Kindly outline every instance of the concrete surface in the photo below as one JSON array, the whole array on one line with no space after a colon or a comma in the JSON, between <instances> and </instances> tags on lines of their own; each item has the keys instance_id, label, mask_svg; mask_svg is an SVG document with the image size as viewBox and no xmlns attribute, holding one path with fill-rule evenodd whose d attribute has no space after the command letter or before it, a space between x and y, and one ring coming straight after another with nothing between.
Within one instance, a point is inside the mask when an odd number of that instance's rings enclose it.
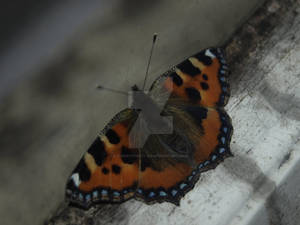
<instances>
[{"instance_id":1,"label":"concrete surface","mask_svg":"<svg viewBox=\"0 0 300 225\"><path fill-rule=\"evenodd\" d=\"M182 201L180 208L167 203L148 206L138 201L130 201L121 205L107 205L86 211L67 208L62 204L66 179L79 159L96 135L115 113L127 105L126 97L98 91L94 88L98 83L126 91L133 83L141 84L151 43L152 33L159 32L159 39L153 56L148 87L155 77L186 57L207 46L215 46L227 40L241 23L247 18L257 5L258 1L192 1L188 4L183 1L153 1L149 3L137 1L132 1L114 9L91 27L89 32L77 37L72 49L62 56L57 56L57 60L46 68L20 84L17 88L1 105L1 124L0 128L1 140L1 177L2 183L0 193L1 203L0 214L3 224L41 224L61 204L60 209L48 223L53 224L209 224L254 224L255 220L264 222L268 220L279 221L278 212L291 212L294 218L300 218L298 213L290 209L300 204L296 197L284 198L287 203L282 207L279 196L298 196L292 182L285 181L291 179L297 184L294 174L298 172L299 124L299 69L297 47L299 40L299 18L296 11L288 11L286 15L290 15L272 34L272 38L254 51L246 51L253 54L240 61L240 67L236 66L232 74L232 97L227 108L232 117L235 130L232 147L235 157L229 160L215 170L203 174L196 186ZM287 5L295 4L299 8L299 3L283 1L267 8L269 14L275 14ZM231 45L227 51L234 49L235 45ZM290 221L282 224L294 224ZM289 191L294 190L293 195Z\"/></svg>"},{"instance_id":2,"label":"concrete surface","mask_svg":"<svg viewBox=\"0 0 300 225\"><path fill-rule=\"evenodd\" d=\"M267 36L266 40L257 43L255 48L248 51L248 55L235 70L232 79L233 95L228 108L233 118L235 130L233 145L237 158L225 164L225 168L235 177L238 184L232 184L236 187L242 183L247 187L239 187L240 199L233 204L240 206L228 224L251 225L257 224L284 225L295 225L300 223L300 181L299 177L300 163L300 31L300 1L272 1L267 8L268 12L284 10L283 3L295 3L276 23L276 28L269 34L260 33L262 25L268 28L268 24L276 22L271 18L260 22L260 15L249 22L245 29L248 30L248 37ZM251 29L256 22L258 29Z\"/></svg>"}]
</instances>

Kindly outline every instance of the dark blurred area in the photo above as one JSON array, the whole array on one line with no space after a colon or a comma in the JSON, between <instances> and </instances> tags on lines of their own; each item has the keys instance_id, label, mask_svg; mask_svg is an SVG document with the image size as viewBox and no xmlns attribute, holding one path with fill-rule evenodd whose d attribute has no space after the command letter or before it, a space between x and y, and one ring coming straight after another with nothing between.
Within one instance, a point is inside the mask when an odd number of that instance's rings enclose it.
<instances>
[{"instance_id":1,"label":"dark blurred area","mask_svg":"<svg viewBox=\"0 0 300 225\"><path fill-rule=\"evenodd\" d=\"M0 10L0 25L1 29L0 38L0 52L3 52L16 38L29 23L34 20L38 20L42 13L56 3L56 1L44 0L45 1L31 0L24 1L22 0L12 0L10 1L2 2Z\"/></svg>"},{"instance_id":2,"label":"dark blurred area","mask_svg":"<svg viewBox=\"0 0 300 225\"><path fill-rule=\"evenodd\" d=\"M15 0L2 3L0 10L0 24L1 28L0 39L0 102L17 88L19 84L38 73L44 67L48 65L52 60L56 60L63 55L66 49L70 48L71 42L77 38L79 33L86 29L93 20L101 14L101 9L107 9L113 6L114 0L109 2L97 1L89 1L89 5L82 1L44 1L30 0L28 1Z\"/></svg>"}]
</instances>

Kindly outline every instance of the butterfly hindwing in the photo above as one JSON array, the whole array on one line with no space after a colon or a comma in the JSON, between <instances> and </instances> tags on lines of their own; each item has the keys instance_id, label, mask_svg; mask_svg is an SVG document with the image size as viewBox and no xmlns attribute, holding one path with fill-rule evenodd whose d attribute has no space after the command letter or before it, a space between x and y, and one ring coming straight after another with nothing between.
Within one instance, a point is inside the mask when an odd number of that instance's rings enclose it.
<instances>
[{"instance_id":1,"label":"butterfly hindwing","mask_svg":"<svg viewBox=\"0 0 300 225\"><path fill-rule=\"evenodd\" d=\"M229 118L224 111L211 108L206 108L194 105L185 110L183 115L190 118L195 126L202 130L198 137L192 134L189 136L189 140L193 145L194 149L192 157L195 161L189 163L189 160L183 163L179 160L171 157L175 155L173 154L163 155L162 160L166 161L169 160L174 162L168 164L161 170L153 168L150 162L148 167L141 171L139 183L136 195L137 198L149 203L168 201L178 205L181 198L186 193L193 188L196 181L198 180L200 173L209 169L215 168L219 162L224 160L226 157L231 156L229 146L232 130ZM189 134L192 128L189 129L183 128L182 132ZM147 156L147 146L141 151L146 151L145 153ZM193 124L187 124L191 126Z\"/></svg>"}]
</instances>

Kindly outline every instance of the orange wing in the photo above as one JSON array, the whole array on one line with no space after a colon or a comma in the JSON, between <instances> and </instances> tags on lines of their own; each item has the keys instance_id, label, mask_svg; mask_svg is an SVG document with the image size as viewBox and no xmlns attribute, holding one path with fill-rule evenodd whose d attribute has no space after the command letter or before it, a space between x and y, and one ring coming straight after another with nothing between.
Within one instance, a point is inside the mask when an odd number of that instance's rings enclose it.
<instances>
[{"instance_id":1,"label":"orange wing","mask_svg":"<svg viewBox=\"0 0 300 225\"><path fill-rule=\"evenodd\" d=\"M189 112L193 118L195 123L199 123L203 130L203 134L198 140L190 140L196 147L194 152L195 166L184 163L179 163L172 165L160 171L154 169L150 166L141 171L138 188L135 197L149 203L168 201L178 205L180 200L187 192L193 188L195 183L199 178L201 172L214 168L227 157L231 155L229 147L231 137L232 129L229 116L222 110L219 110L212 108L205 109L204 107L193 107L193 112Z\"/></svg>"},{"instance_id":2,"label":"orange wing","mask_svg":"<svg viewBox=\"0 0 300 225\"><path fill-rule=\"evenodd\" d=\"M232 155L230 151L230 142L233 129L231 124L231 120L222 107L227 103L229 95L229 86L227 82L228 69L221 50L211 48L206 49L184 61L158 78L152 85L150 89L150 96L153 92L153 98L159 101L159 95L163 95L166 91L171 92L171 96L165 107L166 112L170 106L185 113L183 117L190 116L192 119L187 129L181 131L188 134L192 131L194 126L198 126L202 133L195 139L191 138L190 141L195 147L194 156L196 167L185 163L180 163L172 165L161 171L157 171L150 167L141 172L136 198L141 199L148 203L168 201L178 205L181 197L187 192L192 189L199 177L201 172L214 168L227 157Z\"/></svg>"},{"instance_id":3,"label":"orange wing","mask_svg":"<svg viewBox=\"0 0 300 225\"><path fill-rule=\"evenodd\" d=\"M193 104L199 104L208 107L221 107L227 104L230 93L229 86L227 82L228 68L221 49L208 48L202 51L197 54L190 57L179 64L172 69L161 76L155 81L150 89L150 91L159 84L162 78L167 78L163 80L164 84L164 88L171 92L173 96L181 98Z\"/></svg>"},{"instance_id":4,"label":"orange wing","mask_svg":"<svg viewBox=\"0 0 300 225\"><path fill-rule=\"evenodd\" d=\"M157 79L150 88L150 96L160 105L160 96L171 92L171 96L164 109L168 113L168 106L177 109L172 113L177 113L175 118L182 124L187 117L191 119L182 127L182 133L186 134L188 143L192 143L194 165L181 160L172 160L171 154L167 157L173 163L167 163L161 168L156 164L164 163L163 158L158 162L148 158L150 151L158 156L161 150L169 151L167 143L163 143L156 149L130 149L128 134L131 126L136 120L138 115L131 109L127 109L116 115L84 155L68 180L66 192L66 197L72 202L87 207L96 202L122 202L134 197L149 203L168 201L178 205L181 197L188 191L192 189L201 172L216 167L219 162L231 155L229 147L232 131L231 120L222 107L227 103L229 95L229 86L226 80L227 72L227 67L220 49L206 49L184 61ZM195 137L189 134L196 130L199 131Z\"/></svg>"},{"instance_id":5,"label":"orange wing","mask_svg":"<svg viewBox=\"0 0 300 225\"><path fill-rule=\"evenodd\" d=\"M68 180L66 191L66 196L71 202L81 206L87 209L92 203L101 202L122 202L132 198L137 188L139 173L138 152L137 150L128 148L128 128L130 124L135 121L136 117L131 109L127 109L117 114L114 118L90 147L84 155Z\"/></svg>"}]
</instances>

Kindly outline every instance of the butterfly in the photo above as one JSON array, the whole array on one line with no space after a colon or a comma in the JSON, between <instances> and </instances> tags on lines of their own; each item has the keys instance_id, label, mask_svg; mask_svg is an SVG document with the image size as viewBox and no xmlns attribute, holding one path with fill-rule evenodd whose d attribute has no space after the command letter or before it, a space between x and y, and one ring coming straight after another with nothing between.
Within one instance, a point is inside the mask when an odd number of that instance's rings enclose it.
<instances>
[{"instance_id":1,"label":"butterfly","mask_svg":"<svg viewBox=\"0 0 300 225\"><path fill-rule=\"evenodd\" d=\"M87 209L95 203L120 203L133 198L149 204L166 201L178 205L182 197L193 188L201 173L214 168L227 157L232 156L230 149L230 142L233 129L230 118L223 108L227 103L230 92L227 80L229 70L224 58L223 51L219 48L207 48L185 60L157 78L153 83L148 92L141 90L135 85L130 93L131 99L131 105L117 114L112 119L99 134L83 156L67 181L66 190L66 199L72 203Z\"/></svg>"}]
</instances>

